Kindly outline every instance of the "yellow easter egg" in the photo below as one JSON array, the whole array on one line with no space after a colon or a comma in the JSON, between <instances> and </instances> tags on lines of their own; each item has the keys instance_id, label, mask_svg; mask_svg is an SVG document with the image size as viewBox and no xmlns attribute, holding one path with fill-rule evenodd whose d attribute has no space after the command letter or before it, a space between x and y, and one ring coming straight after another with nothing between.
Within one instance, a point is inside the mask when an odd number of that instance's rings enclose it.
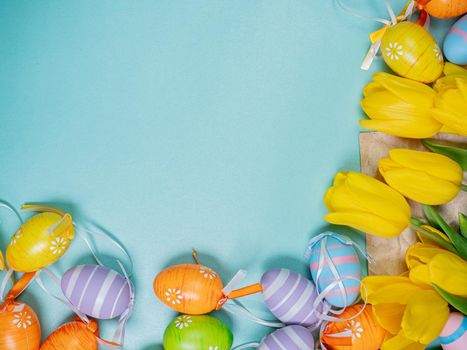
<instances>
[{"instance_id":1,"label":"yellow easter egg","mask_svg":"<svg viewBox=\"0 0 467 350\"><path fill-rule=\"evenodd\" d=\"M6 257L7 263L11 269L21 272L33 272L45 267L53 263L61 257L67 250L74 236L74 230L71 216L68 214L61 215L55 212L43 212L35 215L28 220L15 232L10 241L6 251Z\"/></svg>"},{"instance_id":2,"label":"yellow easter egg","mask_svg":"<svg viewBox=\"0 0 467 350\"><path fill-rule=\"evenodd\" d=\"M382 39L381 50L384 59L386 63L394 72L403 77L418 81L425 83L429 83L434 81L441 75L444 65L443 53L429 32L420 25L410 22L401 22L387 29Z\"/></svg>"}]
</instances>

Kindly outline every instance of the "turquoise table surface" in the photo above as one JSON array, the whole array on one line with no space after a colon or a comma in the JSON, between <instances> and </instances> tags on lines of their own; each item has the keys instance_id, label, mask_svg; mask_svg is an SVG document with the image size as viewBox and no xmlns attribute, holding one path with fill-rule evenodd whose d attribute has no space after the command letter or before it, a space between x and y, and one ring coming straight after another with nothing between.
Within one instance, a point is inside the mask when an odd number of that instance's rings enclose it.
<instances>
[{"instance_id":1,"label":"turquoise table surface","mask_svg":"<svg viewBox=\"0 0 467 350\"><path fill-rule=\"evenodd\" d=\"M385 67L378 61L368 73L358 68L369 45L367 34L379 25L347 15L331 1L306 0L126 1L119 0L43 1L3 0L0 5L0 197L18 206L27 201L52 203L70 211L78 222L91 222L117 236L133 257L137 300L135 312L127 327L127 349L162 350L162 334L175 313L159 303L152 290L153 278L162 268L174 263L190 262L191 247L198 248L200 259L219 273L226 284L239 268L249 270L245 284L257 282L263 272L272 267L286 267L307 273L303 255L309 238L327 228L322 218L325 211L322 198L337 170L359 170L358 122L362 114L358 102L372 73ZM44 293L34 284L22 298L38 311L45 336L72 316L70 310ZM216 314L233 329L236 344L257 340L271 330L222 311ZM81 238L76 239L67 255L51 268L60 274L73 265L93 261ZM382 1L352 1L345 2L366 14L386 17ZM6 212L1 210L0 245L4 250L16 223ZM248 298L247 305L264 315L259 296ZM110 338L115 322L103 323L103 335ZM443 37L444 24L433 21L438 39ZM96 240L105 254L112 252L107 243ZM405 1L391 1L398 10Z\"/></svg>"}]
</instances>

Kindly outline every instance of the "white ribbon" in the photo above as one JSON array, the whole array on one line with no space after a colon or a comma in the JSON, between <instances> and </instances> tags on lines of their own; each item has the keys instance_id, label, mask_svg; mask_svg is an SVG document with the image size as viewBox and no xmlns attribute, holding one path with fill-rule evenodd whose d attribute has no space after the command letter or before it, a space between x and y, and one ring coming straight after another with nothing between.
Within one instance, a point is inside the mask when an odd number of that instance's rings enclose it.
<instances>
[{"instance_id":1,"label":"white ribbon","mask_svg":"<svg viewBox=\"0 0 467 350\"><path fill-rule=\"evenodd\" d=\"M235 290L238 285L239 284L244 280L247 274L247 271L243 270L239 270L234 276L231 280L222 290L223 294L227 296L234 290Z\"/></svg>"},{"instance_id":2,"label":"white ribbon","mask_svg":"<svg viewBox=\"0 0 467 350\"><path fill-rule=\"evenodd\" d=\"M131 316L133 312L135 300L135 294L133 285L122 263L117 260L117 264L118 263L129 285L130 291L130 303L127 309L123 313L120 317L117 328L114 334L113 338L113 342L120 344L123 349L124 342L125 332L126 323Z\"/></svg>"},{"instance_id":3,"label":"white ribbon","mask_svg":"<svg viewBox=\"0 0 467 350\"><path fill-rule=\"evenodd\" d=\"M97 263L102 266L106 266L99 257L93 244L87 236L95 236L103 239L109 242L114 246L121 252L122 252L128 261L129 266L127 274L131 276L133 272L133 262L130 255L124 247L114 239L107 234L101 232L97 230L96 231L90 230L75 222L73 224L77 231L79 235L83 240L88 247Z\"/></svg>"},{"instance_id":4,"label":"white ribbon","mask_svg":"<svg viewBox=\"0 0 467 350\"><path fill-rule=\"evenodd\" d=\"M4 277L0 286L0 302L1 304L4 300L4 295L6 287L12 275L13 271L12 269L8 269Z\"/></svg>"},{"instance_id":5,"label":"white ribbon","mask_svg":"<svg viewBox=\"0 0 467 350\"><path fill-rule=\"evenodd\" d=\"M253 314L249 309L244 306L238 301L229 299L224 305L223 308L228 312L235 315L240 315L240 314L244 316L250 320L256 323L267 327L276 328L281 328L287 325L283 324L285 323L275 321L271 321L265 320Z\"/></svg>"}]
</instances>

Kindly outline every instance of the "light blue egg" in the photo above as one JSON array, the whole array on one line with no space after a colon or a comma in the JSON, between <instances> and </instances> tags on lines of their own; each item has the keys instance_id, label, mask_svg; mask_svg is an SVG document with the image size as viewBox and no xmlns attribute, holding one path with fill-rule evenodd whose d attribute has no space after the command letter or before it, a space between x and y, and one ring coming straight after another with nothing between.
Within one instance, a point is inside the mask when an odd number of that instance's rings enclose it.
<instances>
[{"instance_id":1,"label":"light blue egg","mask_svg":"<svg viewBox=\"0 0 467 350\"><path fill-rule=\"evenodd\" d=\"M330 304L337 307L342 307L351 305L359 298L360 294L359 289L362 276L362 269L358 254L349 238L339 234L330 232L327 232L317 237L317 239L309 248L309 261L312 277L320 292L325 291L327 287L340 278L346 293L343 293L338 285L332 288L326 295L326 301ZM319 277L318 272L320 264L320 260L323 255L322 245L324 245L324 250L328 255L333 264L323 263ZM333 273L331 266L335 266L338 278Z\"/></svg>"},{"instance_id":2,"label":"light blue egg","mask_svg":"<svg viewBox=\"0 0 467 350\"><path fill-rule=\"evenodd\" d=\"M467 13L457 21L452 27L448 33L445 39L443 47L443 51L446 58L451 62L460 65L467 65Z\"/></svg>"}]
</instances>

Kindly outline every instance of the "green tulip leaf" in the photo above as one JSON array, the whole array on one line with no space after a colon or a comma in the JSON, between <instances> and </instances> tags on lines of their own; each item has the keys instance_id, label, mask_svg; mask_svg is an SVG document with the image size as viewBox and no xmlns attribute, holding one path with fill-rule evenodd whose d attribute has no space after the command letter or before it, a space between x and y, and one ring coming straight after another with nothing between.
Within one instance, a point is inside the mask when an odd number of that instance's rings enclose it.
<instances>
[{"instance_id":1,"label":"green tulip leaf","mask_svg":"<svg viewBox=\"0 0 467 350\"><path fill-rule=\"evenodd\" d=\"M424 205L423 207L425 214L430 221L430 223L432 219L446 234L453 244L456 249L458 253L463 259L467 260L467 238L466 238L457 232L449 225L446 222L441 216L433 207L428 205Z\"/></svg>"},{"instance_id":2,"label":"green tulip leaf","mask_svg":"<svg viewBox=\"0 0 467 350\"><path fill-rule=\"evenodd\" d=\"M459 144L451 143L444 141L431 139L427 139L422 141L427 148L433 152L441 154L446 156L459 163L461 167L465 170L467 170L467 144Z\"/></svg>"},{"instance_id":3,"label":"green tulip leaf","mask_svg":"<svg viewBox=\"0 0 467 350\"><path fill-rule=\"evenodd\" d=\"M459 213L459 225L461 233L463 237L467 238L467 216L460 212Z\"/></svg>"},{"instance_id":4,"label":"green tulip leaf","mask_svg":"<svg viewBox=\"0 0 467 350\"><path fill-rule=\"evenodd\" d=\"M467 315L467 298L462 297L454 295L446 291L434 284L433 285L433 286L438 293L452 306L465 315Z\"/></svg>"},{"instance_id":5,"label":"green tulip leaf","mask_svg":"<svg viewBox=\"0 0 467 350\"><path fill-rule=\"evenodd\" d=\"M438 220L439 215L435 215L434 216L433 211L437 214L436 210L433 208L426 205L423 208L425 216L428 221L430 225L436 229L443 231L443 229L440 222Z\"/></svg>"}]
</instances>

